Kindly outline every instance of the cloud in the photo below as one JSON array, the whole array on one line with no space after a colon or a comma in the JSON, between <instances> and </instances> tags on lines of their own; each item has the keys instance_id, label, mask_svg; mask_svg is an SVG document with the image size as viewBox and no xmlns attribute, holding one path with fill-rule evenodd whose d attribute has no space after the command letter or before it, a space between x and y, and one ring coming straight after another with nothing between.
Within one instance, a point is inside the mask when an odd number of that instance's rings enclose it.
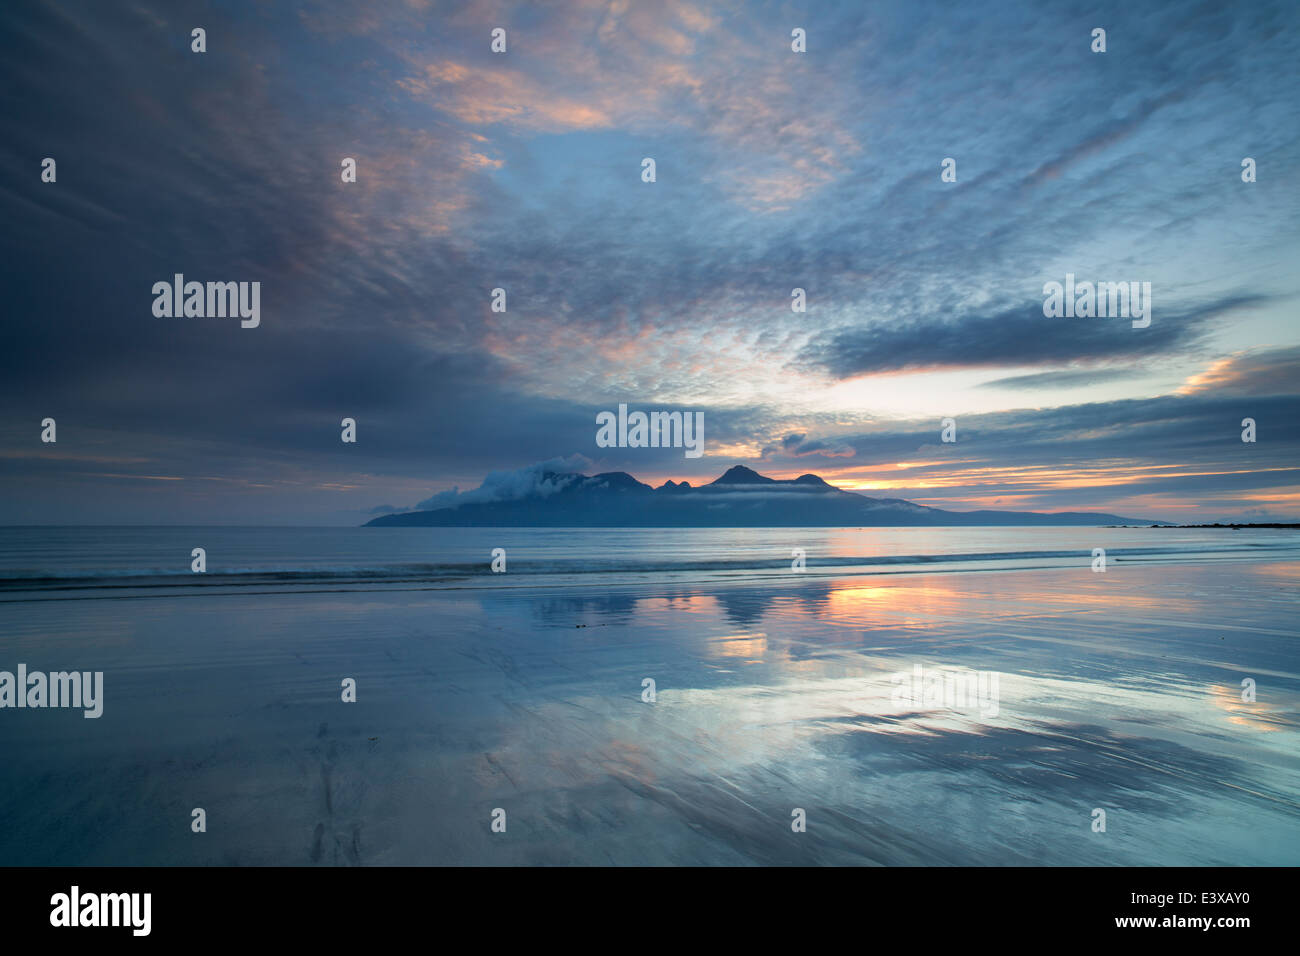
<instances>
[{"instance_id":1,"label":"cloud","mask_svg":"<svg viewBox=\"0 0 1300 956\"><path fill-rule=\"evenodd\" d=\"M528 11L498 2L345 6L312 1L285 18L238 0L210 10L208 55L188 53L188 23L163 0L129 5L0 4L0 87L4 95L5 347L0 350L0 520L345 521L376 502L414 501L442 488L477 486L484 474L574 450L600 458L600 468L685 478L680 452L595 449L592 412L622 402L705 411L707 455L753 455L795 471L861 472L924 455L934 481L958 480L957 458L978 447L978 468L1093 468L1078 449L1109 455L1117 470L1147 459L1223 473L1177 480L1229 487L1232 458L1215 444L1229 422L1252 414L1262 430L1249 467L1274 468L1287 445L1287 363L1259 347L1297 348L1290 312L1297 245L1292 105L1297 99L1295 5L1265 1L1230 11L1155 2L1110 35L1114 53L1095 57L1070 11L1021 1L934 17L912 2L818 4L802 12L810 52L792 54L784 15L773 5L573 2ZM1122 320L1044 320L1037 291L1070 269L1078 275L1151 278L1157 299L1152 328L1132 331ZM179 271L196 280L261 280L263 325L249 332L218 321L154 319L149 287ZM1090 415L1055 408L1086 375L1120 398L1148 397L1181 377L1185 403L1100 403ZM930 425L906 420L930 397L950 403L962 424L958 447L933 451ZM61 457L30 455L33 421L59 419ZM32 157L58 156L58 185L40 183ZM1260 182L1242 185L1236 165L1245 154L1260 160ZM510 28L508 56L488 51L490 27ZM358 418L359 443L339 443L341 417ZM659 159L659 182L639 182L644 155ZM939 181L942 157L957 157L959 182ZM339 181L341 157L358 159L358 182ZM807 289L809 312L791 313L790 288ZM489 311L494 287L508 289L509 311ZM900 394L887 416L871 403Z\"/></svg>"},{"instance_id":2,"label":"cloud","mask_svg":"<svg viewBox=\"0 0 1300 956\"><path fill-rule=\"evenodd\" d=\"M1179 390L1179 394L1190 395L1209 393L1221 394L1280 395L1294 394L1300 380L1300 346L1274 349L1256 349L1235 354L1215 361L1204 371L1189 378Z\"/></svg>"},{"instance_id":3,"label":"cloud","mask_svg":"<svg viewBox=\"0 0 1300 956\"><path fill-rule=\"evenodd\" d=\"M1274 515L1300 515L1300 396L1294 388L1300 377L1293 375L1290 395L1214 392L1008 411L960 417L957 443L940 443L936 423L883 423L871 432L842 431L833 438L855 447L854 457L830 463L818 473L827 480L873 496L886 494L938 507L993 507L996 496L1012 496L1018 510L1099 510L1181 520L1230 515L1262 495ZM806 460L777 452L768 456L766 471L792 473L806 468ZM1241 418L1255 417L1261 432L1255 444L1241 442Z\"/></svg>"},{"instance_id":4,"label":"cloud","mask_svg":"<svg viewBox=\"0 0 1300 956\"><path fill-rule=\"evenodd\" d=\"M611 125L611 118L604 110L574 99L564 98L522 73L501 68L477 68L450 61L440 61L425 65L422 75L399 80L398 85L408 93L428 100L440 110L449 113L462 122L473 125L507 124L525 129L555 131L598 128Z\"/></svg>"},{"instance_id":5,"label":"cloud","mask_svg":"<svg viewBox=\"0 0 1300 956\"><path fill-rule=\"evenodd\" d=\"M1096 368L1098 369L1061 370L1006 377L982 383L981 388L1021 389L1026 390L1079 388L1104 382L1117 381L1141 377L1143 373L1140 369L1126 368Z\"/></svg>"},{"instance_id":6,"label":"cloud","mask_svg":"<svg viewBox=\"0 0 1300 956\"><path fill-rule=\"evenodd\" d=\"M590 467L590 461L580 454L556 458L513 470L500 470L489 473L478 488L463 493L456 488L436 494L418 503L414 510L434 510L457 507L464 504L508 501L537 497L547 497L564 489L586 468Z\"/></svg>"},{"instance_id":7,"label":"cloud","mask_svg":"<svg viewBox=\"0 0 1300 956\"><path fill-rule=\"evenodd\" d=\"M947 317L925 316L824 333L807 344L794 365L823 367L835 378L848 378L871 372L1097 362L1177 354L1202 343L1215 321L1236 310L1269 302L1269 297L1257 294L1235 294L1175 310L1160 307L1160 301L1153 289L1153 315L1150 328L1134 329L1126 318L1044 318L1041 301L992 314L955 313Z\"/></svg>"},{"instance_id":8,"label":"cloud","mask_svg":"<svg viewBox=\"0 0 1300 956\"><path fill-rule=\"evenodd\" d=\"M792 434L783 438L779 446L769 446L763 450L762 457L766 458L777 452L789 458L812 456L827 458L851 457L856 453L854 448L840 441L821 439L808 440L805 434Z\"/></svg>"},{"instance_id":9,"label":"cloud","mask_svg":"<svg viewBox=\"0 0 1300 956\"><path fill-rule=\"evenodd\" d=\"M1188 89L1175 89L1141 103L1131 111L1129 115L1117 122L1112 119L1105 123L1100 132L1072 145L1069 149L1036 169L1026 178L1026 185L1036 185L1046 180L1058 178L1068 169L1085 159L1101 153L1128 137L1140 129L1158 109L1183 101L1188 95ZM1203 82L1208 78L1198 77L1196 82Z\"/></svg>"}]
</instances>

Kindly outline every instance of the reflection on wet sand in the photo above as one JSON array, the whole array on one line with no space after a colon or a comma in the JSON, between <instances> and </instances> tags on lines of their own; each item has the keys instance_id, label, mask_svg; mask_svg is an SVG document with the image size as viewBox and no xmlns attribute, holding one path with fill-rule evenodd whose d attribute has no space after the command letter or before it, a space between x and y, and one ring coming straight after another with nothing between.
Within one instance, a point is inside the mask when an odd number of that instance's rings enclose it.
<instances>
[{"instance_id":1,"label":"reflection on wet sand","mask_svg":"<svg viewBox=\"0 0 1300 956\"><path fill-rule=\"evenodd\" d=\"M1134 566L1129 568L804 578L756 583L307 594L35 603L11 632L11 652L51 670L72 663L106 671L105 712L94 731L23 711L0 723L5 778L0 780L0 862L42 864L905 864L1294 864L1300 862L1300 678L1294 630L1296 565ZM944 698L949 679L996 691L996 700ZM195 842L184 824L196 804L221 823ZM508 833L492 834L487 823L493 807L508 810ZM340 677L357 680L358 703L339 704ZM1108 831L1092 832L1092 811L1106 809ZM807 832L790 829L794 809L807 812ZM654 703L641 699L646 677L656 682ZM1256 681L1256 700L1242 699L1244 678Z\"/></svg>"},{"instance_id":2,"label":"reflection on wet sand","mask_svg":"<svg viewBox=\"0 0 1300 956\"><path fill-rule=\"evenodd\" d=\"M1296 653L1284 622L1266 615L1223 614L1224 571L1196 574L1183 567L1106 576L1085 574L938 575L879 585L850 581L644 596L619 611L674 649L671 659L697 662L666 677L647 660L645 672L659 682L655 705L624 706L599 693L545 703L505 744L529 776L541 776L575 744L561 731L576 707L584 716L579 731L588 760L570 771L571 787L601 789L612 778L662 816L688 827L726 859L735 851L752 862L1165 863L1239 862L1262 849L1273 862L1298 862L1300 811ZM950 673L994 672L1000 699L996 708L899 706L892 675L921 667ZM1270 682L1269 701L1246 703L1224 676L1241 672ZM792 807L806 807L811 823L807 835L787 834L784 823ZM1108 807L1110 831L1092 834L1090 810ZM568 613L601 616L600 606L577 604ZM909 805L926 815L906 825L898 822ZM1233 570L1235 591L1249 581L1249 571ZM1243 842L1247 819L1258 836Z\"/></svg>"}]
</instances>

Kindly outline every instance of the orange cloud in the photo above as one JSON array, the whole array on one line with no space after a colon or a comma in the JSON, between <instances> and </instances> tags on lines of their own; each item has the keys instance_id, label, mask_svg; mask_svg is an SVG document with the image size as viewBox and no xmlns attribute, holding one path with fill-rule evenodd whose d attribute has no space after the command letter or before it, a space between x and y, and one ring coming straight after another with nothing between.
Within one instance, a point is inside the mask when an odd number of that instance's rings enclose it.
<instances>
[{"instance_id":1,"label":"orange cloud","mask_svg":"<svg viewBox=\"0 0 1300 956\"><path fill-rule=\"evenodd\" d=\"M554 90L520 72L498 68L492 69L473 68L459 63L440 61L425 65L422 76L409 77L398 81L398 86L414 96L431 99L432 105L471 125L509 124L534 130L557 131L611 126L611 117L600 108L557 95Z\"/></svg>"}]
</instances>

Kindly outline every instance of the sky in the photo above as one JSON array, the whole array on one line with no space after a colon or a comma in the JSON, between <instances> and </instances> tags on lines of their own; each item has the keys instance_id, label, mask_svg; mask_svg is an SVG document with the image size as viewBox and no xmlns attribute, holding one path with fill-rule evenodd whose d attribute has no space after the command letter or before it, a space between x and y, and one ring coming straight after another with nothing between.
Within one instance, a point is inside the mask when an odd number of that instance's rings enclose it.
<instances>
[{"instance_id":1,"label":"sky","mask_svg":"<svg viewBox=\"0 0 1300 956\"><path fill-rule=\"evenodd\" d=\"M955 510L1095 510L1167 521L1300 520L1300 4L1281 3L702 3L575 0L553 4L395 2L15 2L0 5L0 201L4 314L0 347L0 524L352 524L548 467L701 483L740 463L777 478L814 473L843 488ZM704 451L597 446L597 414L628 408L704 413ZM155 316L153 286L179 273L188 281L260 282L260 319ZM1075 281L1151 283L1151 321L1044 315L1044 285ZM340 441L345 417L356 419L356 443ZM343 182L342 159L356 159L356 182ZM1256 421L1256 442L1242 442L1243 418ZM56 442L41 441L45 418L56 420ZM806 53L791 50L794 29L806 31ZM1106 52L1092 52L1094 28L1105 29ZM493 29L505 30L506 52L492 52ZM805 289L806 312L792 310L793 289ZM193 52L193 28L205 30L205 52Z\"/></svg>"}]
</instances>

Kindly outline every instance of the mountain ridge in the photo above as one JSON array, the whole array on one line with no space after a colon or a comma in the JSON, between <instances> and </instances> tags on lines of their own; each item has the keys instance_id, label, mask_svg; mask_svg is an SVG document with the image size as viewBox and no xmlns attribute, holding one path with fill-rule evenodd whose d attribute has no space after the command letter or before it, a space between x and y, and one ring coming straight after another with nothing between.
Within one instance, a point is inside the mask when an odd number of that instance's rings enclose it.
<instances>
[{"instance_id":1,"label":"mountain ridge","mask_svg":"<svg viewBox=\"0 0 1300 956\"><path fill-rule=\"evenodd\" d=\"M835 487L811 472L794 479L773 479L742 465L733 465L714 481L698 486L670 480L656 488L623 471L591 475L550 471L540 472L532 492L381 516L366 522L365 527L690 527L989 526L1165 524L1099 512L947 511L896 498L874 498Z\"/></svg>"}]
</instances>

